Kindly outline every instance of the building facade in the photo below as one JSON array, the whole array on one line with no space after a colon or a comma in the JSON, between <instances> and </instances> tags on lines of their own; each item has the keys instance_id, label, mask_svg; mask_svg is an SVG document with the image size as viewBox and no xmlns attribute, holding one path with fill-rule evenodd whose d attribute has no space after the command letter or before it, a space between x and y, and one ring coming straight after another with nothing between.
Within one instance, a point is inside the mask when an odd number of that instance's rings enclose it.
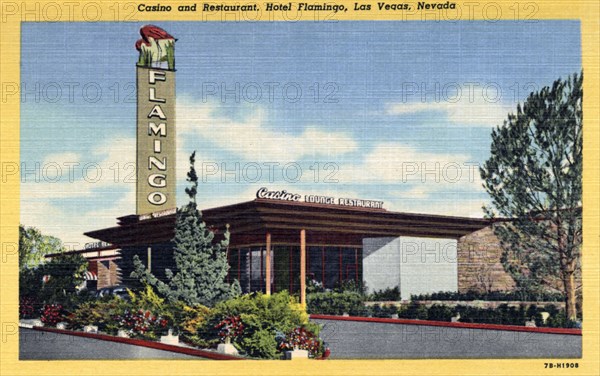
<instances>
[{"instance_id":1,"label":"building facade","mask_svg":"<svg viewBox=\"0 0 600 376\"><path fill-rule=\"evenodd\" d=\"M228 281L238 280L244 292L259 291L267 293L285 290L303 295L306 280L313 280L331 289L343 281L365 282L370 291L399 287L403 298L408 299L410 295L443 291L463 291L485 287L480 276L482 267L491 267L494 273L492 290L510 289L512 281L499 266L499 253L489 252L491 248L498 249L498 244L490 233L488 220L471 218L392 212L381 209L310 203L258 198L254 200L233 205L203 210L203 219L212 230L219 234L229 225L230 243L226 251L230 267ZM170 211L149 216L132 215L118 218L118 226L87 232L86 235L98 240L101 247L77 251L85 255L98 275L98 287L136 283L130 276L133 266L133 258L137 255L157 278L165 278L164 269L176 271L172 255L176 214Z\"/></svg>"}]
</instances>

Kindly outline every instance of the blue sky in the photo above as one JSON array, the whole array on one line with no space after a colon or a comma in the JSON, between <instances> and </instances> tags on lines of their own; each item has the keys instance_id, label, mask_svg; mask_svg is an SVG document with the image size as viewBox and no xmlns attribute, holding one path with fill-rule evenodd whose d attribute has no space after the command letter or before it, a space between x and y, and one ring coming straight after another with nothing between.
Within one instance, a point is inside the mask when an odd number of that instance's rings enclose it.
<instances>
[{"instance_id":1,"label":"blue sky","mask_svg":"<svg viewBox=\"0 0 600 376\"><path fill-rule=\"evenodd\" d=\"M387 210L471 216L482 216L481 206L488 201L475 168L489 157L490 131L533 90L581 70L580 27L577 21L483 22L425 22L156 23L176 37L177 90L178 203L184 203L186 158L193 149L198 153L198 168L202 174L202 163L232 170L240 166L236 174L201 175L207 180L200 187L199 207L210 207L250 200L261 186L301 193L384 200ZM134 46L142 23L22 23L22 54L21 161L29 172L22 176L21 221L70 242L92 241L81 234L85 231L113 225L117 216L135 213L134 184L128 177L135 159L135 64L138 56ZM244 178L244 171L254 174L256 164L262 167L262 178L257 183ZM295 167L284 180L284 165L302 167L302 176L295 182ZM325 163L336 165L335 182L323 180L332 170L324 170ZM273 182L268 180L268 162L277 163ZM70 177L68 163L76 163ZM316 162L321 172L315 182ZM230 94L221 96L224 87ZM62 166L57 177L56 165Z\"/></svg>"}]
</instances>

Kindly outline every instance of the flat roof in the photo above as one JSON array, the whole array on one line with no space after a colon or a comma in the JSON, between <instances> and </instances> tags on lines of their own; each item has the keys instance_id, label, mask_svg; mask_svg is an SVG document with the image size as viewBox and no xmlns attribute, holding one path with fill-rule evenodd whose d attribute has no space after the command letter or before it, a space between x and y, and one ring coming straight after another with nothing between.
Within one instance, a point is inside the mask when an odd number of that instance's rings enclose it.
<instances>
[{"instance_id":1,"label":"flat roof","mask_svg":"<svg viewBox=\"0 0 600 376\"><path fill-rule=\"evenodd\" d=\"M224 231L227 223L231 234L230 245L235 246L264 240L264 234L270 232L276 241L288 237L294 241L302 228L306 230L308 243L338 239L347 240L348 244L362 242L362 238L376 237L419 236L425 237L458 238L491 225L490 219L398 212L391 212L384 209L378 209L265 199L254 200L226 206L202 210L203 218L207 225L218 232ZM86 235L119 247L163 243L169 242L173 238L176 215L172 214L160 217L136 221L136 216L121 216L118 226L87 232Z\"/></svg>"}]
</instances>

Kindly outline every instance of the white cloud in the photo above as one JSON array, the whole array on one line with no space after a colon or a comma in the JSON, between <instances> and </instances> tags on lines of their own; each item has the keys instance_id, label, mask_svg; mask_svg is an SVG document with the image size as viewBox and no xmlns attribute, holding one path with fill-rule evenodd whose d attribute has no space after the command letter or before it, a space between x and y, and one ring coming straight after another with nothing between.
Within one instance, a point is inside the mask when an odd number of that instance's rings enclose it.
<instances>
[{"instance_id":1,"label":"white cloud","mask_svg":"<svg viewBox=\"0 0 600 376\"><path fill-rule=\"evenodd\" d=\"M102 221L98 221L90 217L84 213L80 215L69 215L58 206L52 204L46 201L26 201L21 204L20 222L24 225L36 227L41 230L43 234L58 237L65 245L69 250L80 249L84 247L86 243L94 240L83 235L83 233L97 227ZM111 225L115 225L115 220L113 217Z\"/></svg>"},{"instance_id":2,"label":"white cloud","mask_svg":"<svg viewBox=\"0 0 600 376\"><path fill-rule=\"evenodd\" d=\"M57 165L61 167L61 169L66 167L69 165L76 163L81 163L81 157L78 153L70 152L51 154L47 156L42 163L43 166Z\"/></svg>"},{"instance_id":3,"label":"white cloud","mask_svg":"<svg viewBox=\"0 0 600 376\"><path fill-rule=\"evenodd\" d=\"M377 145L365 155L363 162L359 164L345 164L340 167L340 182L348 184L375 184L379 183L386 184L392 183L409 185L420 184L431 190L438 185L441 189L451 187L459 187L477 190L481 187L481 183L477 163L473 161L465 154L433 153L419 150L398 142L385 142Z\"/></svg>"},{"instance_id":4,"label":"white cloud","mask_svg":"<svg viewBox=\"0 0 600 376\"><path fill-rule=\"evenodd\" d=\"M296 135L283 131L269 129L265 124L266 116L265 111L258 108L244 119L240 121L217 115L213 105L192 100L188 98L180 98L177 104L177 124L178 132L193 137L198 136L211 141L221 148L249 160L264 161L294 161L306 157L328 157L340 155L355 151L358 146L356 141L350 135L343 132L323 131L316 125L307 126L300 135Z\"/></svg>"},{"instance_id":5,"label":"white cloud","mask_svg":"<svg viewBox=\"0 0 600 376\"><path fill-rule=\"evenodd\" d=\"M24 175L21 186L21 201L65 198L77 198L93 196L94 190L109 187L124 187L135 188L135 139L130 137L118 137L99 145L86 156L77 153L69 152L47 155L41 164L35 167L36 175L32 173Z\"/></svg>"},{"instance_id":6,"label":"white cloud","mask_svg":"<svg viewBox=\"0 0 600 376\"><path fill-rule=\"evenodd\" d=\"M130 137L117 137L99 145L86 156L71 152L47 155L40 167L40 179L36 180L32 175L26 176L20 187L21 223L39 228L43 233L56 236L65 242L72 243L76 249L93 240L83 235L84 232L99 228L116 226L116 217L131 213L135 210L135 171L133 170L135 158L135 140ZM90 200L98 189L114 188L115 201L105 202L101 209L94 205L94 201ZM68 213L55 200L66 199L76 203L80 203L81 211L75 215ZM54 174L51 179L43 172L44 168L57 165L61 167L61 180L53 182ZM120 192L126 192L119 198Z\"/></svg>"},{"instance_id":7,"label":"white cloud","mask_svg":"<svg viewBox=\"0 0 600 376\"><path fill-rule=\"evenodd\" d=\"M434 102L410 102L392 103L388 104L386 111L388 115L407 115L424 112L443 112L451 122L457 125L492 127L501 124L506 119L509 112L514 112L516 105L506 105L489 94L485 94L481 88L475 89L468 94L458 96L457 98L448 98L448 100L441 100Z\"/></svg>"},{"instance_id":8,"label":"white cloud","mask_svg":"<svg viewBox=\"0 0 600 376\"><path fill-rule=\"evenodd\" d=\"M405 199L400 192L397 199L393 199L385 202L385 206L388 210L413 213L429 214L451 216L461 216L475 218L483 218L483 213L482 208L483 204L487 203L486 200L460 195L453 197L449 195L441 197L432 196L425 198L419 198Z\"/></svg>"}]
</instances>

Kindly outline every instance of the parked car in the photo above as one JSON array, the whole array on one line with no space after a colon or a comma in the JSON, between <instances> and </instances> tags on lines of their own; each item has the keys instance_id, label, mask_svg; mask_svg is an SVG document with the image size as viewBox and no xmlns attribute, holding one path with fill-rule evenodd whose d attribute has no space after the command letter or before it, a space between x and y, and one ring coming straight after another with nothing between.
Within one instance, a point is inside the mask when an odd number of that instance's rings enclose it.
<instances>
[{"instance_id":1,"label":"parked car","mask_svg":"<svg viewBox=\"0 0 600 376\"><path fill-rule=\"evenodd\" d=\"M127 287L125 286L117 285L119 286L115 286L105 287L98 290L97 291L95 295L98 298L110 296L114 296L118 297L122 299L129 300L130 298Z\"/></svg>"}]
</instances>

